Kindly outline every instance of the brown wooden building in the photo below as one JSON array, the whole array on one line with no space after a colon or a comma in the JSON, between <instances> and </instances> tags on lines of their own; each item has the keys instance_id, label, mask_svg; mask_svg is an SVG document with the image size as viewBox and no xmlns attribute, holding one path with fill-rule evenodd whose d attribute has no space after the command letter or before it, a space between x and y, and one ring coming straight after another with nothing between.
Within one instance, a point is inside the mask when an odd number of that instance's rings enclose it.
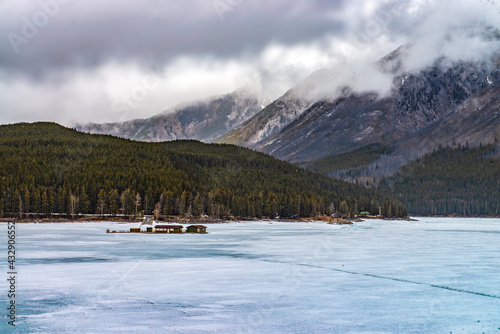
<instances>
[{"instance_id":1,"label":"brown wooden building","mask_svg":"<svg viewBox=\"0 0 500 334\"><path fill-rule=\"evenodd\" d=\"M207 227L203 225L190 225L186 230L187 233L207 233L206 231Z\"/></svg>"},{"instance_id":2,"label":"brown wooden building","mask_svg":"<svg viewBox=\"0 0 500 334\"><path fill-rule=\"evenodd\" d=\"M183 227L182 225L156 225L155 227L154 225L155 231L155 233L182 233Z\"/></svg>"}]
</instances>

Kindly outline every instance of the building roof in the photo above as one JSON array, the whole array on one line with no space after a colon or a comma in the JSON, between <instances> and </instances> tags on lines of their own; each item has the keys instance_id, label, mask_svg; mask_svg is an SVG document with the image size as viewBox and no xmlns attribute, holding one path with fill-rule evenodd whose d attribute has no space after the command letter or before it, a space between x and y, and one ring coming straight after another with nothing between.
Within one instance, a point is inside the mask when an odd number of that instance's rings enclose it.
<instances>
[{"instance_id":1,"label":"building roof","mask_svg":"<svg viewBox=\"0 0 500 334\"><path fill-rule=\"evenodd\" d=\"M183 226L181 225L157 225L153 226L157 229L159 228L161 229L168 228L166 229L173 228L183 228Z\"/></svg>"},{"instance_id":2,"label":"building roof","mask_svg":"<svg viewBox=\"0 0 500 334\"><path fill-rule=\"evenodd\" d=\"M208 228L206 226L202 225L190 225L189 227L204 228Z\"/></svg>"}]
</instances>

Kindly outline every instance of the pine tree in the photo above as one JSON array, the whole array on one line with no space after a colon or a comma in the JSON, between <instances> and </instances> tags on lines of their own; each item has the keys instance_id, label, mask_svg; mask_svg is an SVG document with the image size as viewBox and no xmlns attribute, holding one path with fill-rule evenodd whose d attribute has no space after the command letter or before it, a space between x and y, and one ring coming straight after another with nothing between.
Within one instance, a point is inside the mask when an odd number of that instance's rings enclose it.
<instances>
[{"instance_id":1,"label":"pine tree","mask_svg":"<svg viewBox=\"0 0 500 334\"><path fill-rule=\"evenodd\" d=\"M201 216L203 207L203 202L201 197L198 192L194 198L192 206L192 214L195 216Z\"/></svg>"},{"instance_id":2,"label":"pine tree","mask_svg":"<svg viewBox=\"0 0 500 334\"><path fill-rule=\"evenodd\" d=\"M110 191L108 195L109 213L113 214L117 214L118 213L120 197L117 189L114 189Z\"/></svg>"}]
</instances>

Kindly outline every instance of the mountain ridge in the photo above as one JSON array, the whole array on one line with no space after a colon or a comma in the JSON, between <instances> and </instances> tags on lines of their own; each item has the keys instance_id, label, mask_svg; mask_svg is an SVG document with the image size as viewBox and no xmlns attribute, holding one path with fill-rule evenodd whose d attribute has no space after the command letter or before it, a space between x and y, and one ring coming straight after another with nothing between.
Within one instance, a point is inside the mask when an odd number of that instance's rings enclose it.
<instances>
[{"instance_id":1,"label":"mountain ridge","mask_svg":"<svg viewBox=\"0 0 500 334\"><path fill-rule=\"evenodd\" d=\"M192 139L207 142L211 142L253 116L262 109L262 101L249 92L241 89L227 94L182 104L146 119L137 119L123 122L98 124L94 123L76 125L75 128L81 131L96 134L108 134L130 139L154 142L182 139Z\"/></svg>"}]
</instances>

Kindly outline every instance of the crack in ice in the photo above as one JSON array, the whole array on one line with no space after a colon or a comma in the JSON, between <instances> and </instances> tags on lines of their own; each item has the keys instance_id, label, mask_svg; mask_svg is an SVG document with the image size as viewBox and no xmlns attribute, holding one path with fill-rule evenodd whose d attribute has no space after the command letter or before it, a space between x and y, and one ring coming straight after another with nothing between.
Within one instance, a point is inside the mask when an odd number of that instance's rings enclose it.
<instances>
[{"instance_id":1,"label":"crack in ice","mask_svg":"<svg viewBox=\"0 0 500 334\"><path fill-rule=\"evenodd\" d=\"M430 287L457 292L470 294L489 298L500 299L500 296L497 295L479 292L463 289L450 287L442 285L415 281L404 279L387 276L365 273L347 270L335 268L324 267L310 264L302 263L297 263L282 261L272 260L268 259L264 259L259 261L292 265L322 269L354 275L358 275L368 277L381 279L390 280L398 282L407 283L426 286Z\"/></svg>"}]
</instances>

